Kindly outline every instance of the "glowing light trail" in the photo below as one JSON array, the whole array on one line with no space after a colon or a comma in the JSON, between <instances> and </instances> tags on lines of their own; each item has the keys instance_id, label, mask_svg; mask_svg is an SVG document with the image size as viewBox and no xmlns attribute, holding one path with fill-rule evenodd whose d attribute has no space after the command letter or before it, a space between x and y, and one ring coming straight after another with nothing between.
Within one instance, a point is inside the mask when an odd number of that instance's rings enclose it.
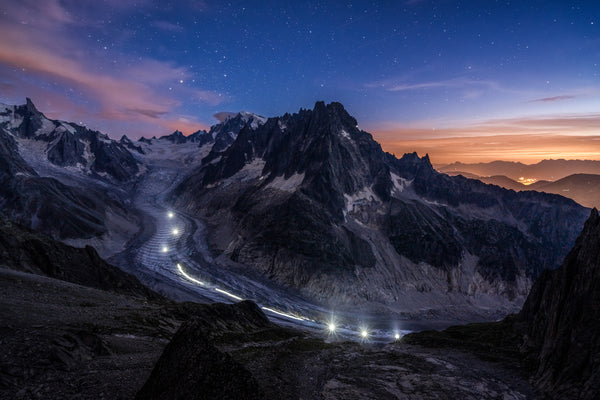
<instances>
[{"instance_id":1,"label":"glowing light trail","mask_svg":"<svg viewBox=\"0 0 600 400\"><path fill-rule=\"evenodd\" d=\"M239 301L243 301L244 299L226 291L218 288L215 288L215 291L226 295Z\"/></svg>"},{"instance_id":2,"label":"glowing light trail","mask_svg":"<svg viewBox=\"0 0 600 400\"><path fill-rule=\"evenodd\" d=\"M189 275L185 272L183 270L180 264L178 263L177 262L177 267L179 271L184 277L193 282L204 286L205 284L205 283L194 278Z\"/></svg>"},{"instance_id":3,"label":"glowing light trail","mask_svg":"<svg viewBox=\"0 0 600 400\"><path fill-rule=\"evenodd\" d=\"M286 313L276 310L266 307L261 307L263 310L268 311L275 314L286 317L292 319L300 321L305 321L309 319L303 317L297 316L290 314Z\"/></svg>"},{"instance_id":4,"label":"glowing light trail","mask_svg":"<svg viewBox=\"0 0 600 400\"><path fill-rule=\"evenodd\" d=\"M295 315L278 310L268 307L260 306L261 309L268 312L287 318L298 321L309 321L318 322L299 315ZM180 274L188 280L199 285L206 286L206 283L194 278L185 272L179 262L176 265ZM225 290L215 287L214 290L219 293L223 294L238 301L243 301L244 299ZM325 325L330 335L334 335L338 328L333 320ZM368 340L370 335L369 331L365 328L361 328L358 332L362 341ZM397 342L401 337L400 333L396 332L393 337ZM167 252L167 246L163 247L163 252Z\"/></svg>"}]
</instances>

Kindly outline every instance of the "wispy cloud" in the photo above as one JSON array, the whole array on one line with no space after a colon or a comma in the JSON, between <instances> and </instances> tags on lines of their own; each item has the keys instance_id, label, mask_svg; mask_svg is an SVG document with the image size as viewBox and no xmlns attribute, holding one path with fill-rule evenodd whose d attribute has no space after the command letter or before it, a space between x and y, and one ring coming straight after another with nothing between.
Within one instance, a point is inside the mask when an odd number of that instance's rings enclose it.
<instances>
[{"instance_id":1,"label":"wispy cloud","mask_svg":"<svg viewBox=\"0 0 600 400\"><path fill-rule=\"evenodd\" d=\"M567 100L573 99L576 96L570 95L557 95L559 96L547 97L532 100L529 102L553 102Z\"/></svg>"},{"instance_id":2,"label":"wispy cloud","mask_svg":"<svg viewBox=\"0 0 600 400\"><path fill-rule=\"evenodd\" d=\"M477 87L484 87L492 89L500 89L499 84L490 80L478 80L463 78L457 78L453 79L421 82L413 83L404 83L397 80L388 80L369 83L365 85L368 88L381 88L387 91L394 92L409 91L425 89L454 88L463 89Z\"/></svg>"},{"instance_id":3,"label":"wispy cloud","mask_svg":"<svg viewBox=\"0 0 600 400\"><path fill-rule=\"evenodd\" d=\"M44 86L51 87L56 83L74 93L82 100L77 108L81 113L81 120L101 119L136 122L170 129L176 122L183 122L189 127L195 124L199 128L206 126L195 119L179 117L178 110L182 98L188 98L194 101L215 106L225 101L226 97L217 92L182 84L193 76L187 68L167 62L150 59L144 59L128 62L126 54L112 54L113 58L117 59L117 67L105 68L106 56L88 51L78 37L69 34L68 26L74 27L82 20L56 0L22 0L18 2L9 0L3 6L5 12L0 17L0 69L17 71ZM61 108L73 104L72 95L55 90L48 98L48 90L40 88L32 90L46 99L53 98L53 115L61 115ZM72 115L73 108L62 110L67 115ZM14 84L14 82L4 81L3 86ZM32 89L30 85L22 85L23 89ZM22 95L33 97L32 93L26 92ZM135 63L135 67L124 67ZM17 88L11 87L14 94Z\"/></svg>"}]
</instances>

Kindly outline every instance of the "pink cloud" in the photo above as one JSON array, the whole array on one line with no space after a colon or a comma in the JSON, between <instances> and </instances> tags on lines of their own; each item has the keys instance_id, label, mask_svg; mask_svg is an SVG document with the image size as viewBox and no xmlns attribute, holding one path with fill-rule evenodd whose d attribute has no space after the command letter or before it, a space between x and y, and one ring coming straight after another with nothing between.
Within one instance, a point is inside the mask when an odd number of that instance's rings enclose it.
<instances>
[{"instance_id":1,"label":"pink cloud","mask_svg":"<svg viewBox=\"0 0 600 400\"><path fill-rule=\"evenodd\" d=\"M178 121L183 125L180 130L191 132L207 126L194 118L181 117L177 111L183 98L210 105L218 105L228 98L216 92L179 84L191 78L190 70L170 63L149 59L136 60L136 67L120 68L128 63L124 55L115 55L121 59L115 68L101 68L107 61L103 55L94 54L79 43L78 38L66 34L64 26L77 23L78 19L68 11L56 0L39 1L33 0L24 0L20 2L7 2L4 15L0 17L0 68L12 72L0 80L3 86L8 90L2 97L32 97L38 104L46 103L53 117L63 118L78 116L78 120L100 122L104 119L134 123L121 126L149 125L155 133L158 129L171 129ZM117 127L120 125L105 121L99 125Z\"/></svg>"}]
</instances>

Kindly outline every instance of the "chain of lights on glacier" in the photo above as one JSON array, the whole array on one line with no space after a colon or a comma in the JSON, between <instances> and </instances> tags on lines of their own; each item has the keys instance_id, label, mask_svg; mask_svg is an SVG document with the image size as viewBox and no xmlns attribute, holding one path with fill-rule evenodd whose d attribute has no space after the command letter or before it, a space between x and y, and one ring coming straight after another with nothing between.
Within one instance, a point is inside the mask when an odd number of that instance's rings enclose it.
<instances>
[{"instance_id":1,"label":"chain of lights on glacier","mask_svg":"<svg viewBox=\"0 0 600 400\"><path fill-rule=\"evenodd\" d=\"M280 317L295 321L308 321L313 322L325 327L328 336L335 336L340 330L337 322L333 314L329 322L316 321L300 315L288 313L270 307L259 305L262 310ZM212 286L188 274L180 263L176 263L176 267L179 274L187 280L208 290L213 290L236 301L244 301L245 299L228 291L213 285ZM353 336L359 337L361 342L368 342L372 335L368 327L364 326L360 326L358 330L350 329L345 329L345 331ZM181 232L179 228L174 227L170 229L174 236L178 236ZM394 331L392 338L397 341L402 337L399 331ZM171 210L167 214L168 220L173 220L175 215ZM161 248L162 253L167 253L170 249L166 245Z\"/></svg>"}]
</instances>

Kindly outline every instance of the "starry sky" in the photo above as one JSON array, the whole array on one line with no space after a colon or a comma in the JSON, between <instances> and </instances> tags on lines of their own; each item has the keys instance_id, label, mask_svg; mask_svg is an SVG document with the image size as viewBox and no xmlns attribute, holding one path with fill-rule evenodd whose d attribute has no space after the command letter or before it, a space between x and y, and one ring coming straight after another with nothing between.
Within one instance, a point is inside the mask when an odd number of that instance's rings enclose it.
<instances>
[{"instance_id":1,"label":"starry sky","mask_svg":"<svg viewBox=\"0 0 600 400\"><path fill-rule=\"evenodd\" d=\"M269 117L312 107L317 100L341 102L364 130L370 131L386 150L400 155L411 150L429 154L434 163L506 160L533 162L546 158L600 159L600 1L471 0L325 1L288 1L20 0L3 0L0 6L0 103L22 104L27 96L49 117L83 123L118 139L123 133L132 138L166 135L176 129L188 134L216 123L215 112L245 110Z\"/></svg>"}]
</instances>

